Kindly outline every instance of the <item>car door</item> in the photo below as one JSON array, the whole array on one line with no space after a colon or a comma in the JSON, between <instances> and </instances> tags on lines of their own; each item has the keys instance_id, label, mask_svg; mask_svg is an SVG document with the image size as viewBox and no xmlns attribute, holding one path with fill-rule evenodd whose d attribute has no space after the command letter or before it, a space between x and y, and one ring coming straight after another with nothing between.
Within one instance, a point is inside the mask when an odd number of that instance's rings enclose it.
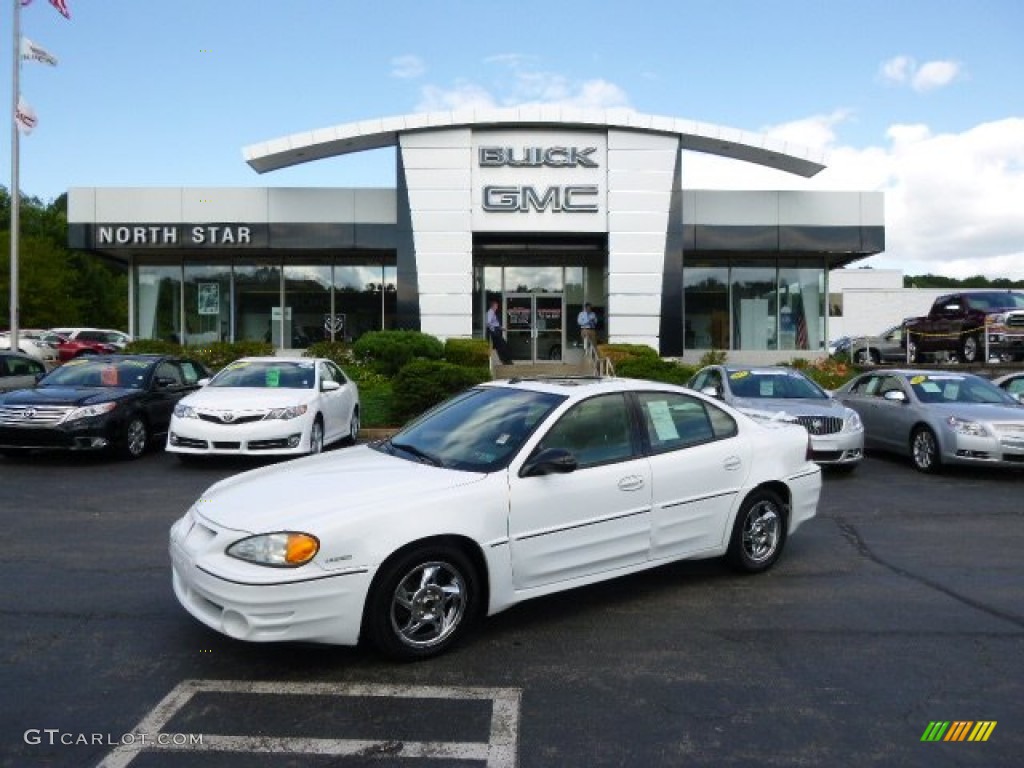
<instances>
[{"instance_id":1,"label":"car door","mask_svg":"<svg viewBox=\"0 0 1024 768\"><path fill-rule=\"evenodd\" d=\"M35 387L39 376L45 373L45 367L39 362L12 355L0 355L0 392L11 391Z\"/></svg>"},{"instance_id":2,"label":"car door","mask_svg":"<svg viewBox=\"0 0 1024 768\"><path fill-rule=\"evenodd\" d=\"M876 443L879 414L876 393L883 377L879 374L869 374L862 377L854 383L848 391L841 393L837 393L837 399L846 406L854 410L859 416L865 429L865 443L869 447Z\"/></svg>"},{"instance_id":3,"label":"car door","mask_svg":"<svg viewBox=\"0 0 1024 768\"><path fill-rule=\"evenodd\" d=\"M164 360L156 366L146 399L146 408L151 429L155 434L161 434L168 430L172 412L178 401L199 387L194 381L191 385L187 381L180 361Z\"/></svg>"},{"instance_id":4,"label":"car door","mask_svg":"<svg viewBox=\"0 0 1024 768\"><path fill-rule=\"evenodd\" d=\"M550 448L568 450L579 463L574 471L522 477L516 470L510 471L509 533L515 589L522 590L595 575L648 561L650 534L651 477L649 461L640 453L638 438L625 397L621 392L590 397L568 409L538 442L531 455Z\"/></svg>"},{"instance_id":5,"label":"car door","mask_svg":"<svg viewBox=\"0 0 1024 768\"><path fill-rule=\"evenodd\" d=\"M647 439L653 483L651 521L651 557L655 560L688 556L719 547L727 535L726 529L732 509L743 486L751 463L750 449L738 436L738 427L733 417L720 408L699 398L683 394L653 391L637 393L636 399Z\"/></svg>"},{"instance_id":6,"label":"car door","mask_svg":"<svg viewBox=\"0 0 1024 768\"><path fill-rule=\"evenodd\" d=\"M915 420L914 411L909 405L911 396L902 376L888 375L882 377L874 397L874 422L875 442L887 449L905 453L909 448L909 437L911 428ZM891 392L902 392L905 400L886 399L886 394Z\"/></svg>"},{"instance_id":7,"label":"car door","mask_svg":"<svg viewBox=\"0 0 1024 768\"><path fill-rule=\"evenodd\" d=\"M344 374L338 368L328 361L321 361L319 365L319 378L321 411L324 415L325 425L325 442L332 442L348 434L352 405L352 388ZM327 381L333 381L341 385L339 389L332 391L323 391L323 384Z\"/></svg>"}]
</instances>

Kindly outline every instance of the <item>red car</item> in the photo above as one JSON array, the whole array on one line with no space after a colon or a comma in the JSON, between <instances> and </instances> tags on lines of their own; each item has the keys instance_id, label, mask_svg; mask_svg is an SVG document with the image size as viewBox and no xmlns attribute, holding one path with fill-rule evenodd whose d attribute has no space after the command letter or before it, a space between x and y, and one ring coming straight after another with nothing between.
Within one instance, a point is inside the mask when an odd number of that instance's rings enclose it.
<instances>
[{"instance_id":1,"label":"red car","mask_svg":"<svg viewBox=\"0 0 1024 768\"><path fill-rule=\"evenodd\" d=\"M56 334L58 339L57 346L58 359L61 363L85 355L106 354L116 353L119 351L117 347L111 344L83 339L72 339Z\"/></svg>"}]
</instances>

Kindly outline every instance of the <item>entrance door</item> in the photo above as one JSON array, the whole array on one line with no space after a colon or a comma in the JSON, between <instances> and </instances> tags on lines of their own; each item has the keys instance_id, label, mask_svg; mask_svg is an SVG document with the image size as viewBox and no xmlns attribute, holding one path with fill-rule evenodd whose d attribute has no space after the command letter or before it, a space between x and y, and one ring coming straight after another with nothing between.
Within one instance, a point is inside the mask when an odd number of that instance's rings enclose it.
<instances>
[{"instance_id":1,"label":"entrance door","mask_svg":"<svg viewBox=\"0 0 1024 768\"><path fill-rule=\"evenodd\" d=\"M506 332L509 350L515 360L534 362L561 361L564 341L564 307L562 294L509 293L505 295Z\"/></svg>"}]
</instances>

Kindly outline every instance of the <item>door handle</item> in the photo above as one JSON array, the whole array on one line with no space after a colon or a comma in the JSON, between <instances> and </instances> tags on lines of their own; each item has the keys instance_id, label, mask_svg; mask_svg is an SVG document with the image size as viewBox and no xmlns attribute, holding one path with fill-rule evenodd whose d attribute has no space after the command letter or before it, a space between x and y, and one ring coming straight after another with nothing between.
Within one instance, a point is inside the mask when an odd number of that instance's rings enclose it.
<instances>
[{"instance_id":1,"label":"door handle","mask_svg":"<svg viewBox=\"0 0 1024 768\"><path fill-rule=\"evenodd\" d=\"M618 482L619 489L623 491L632 491L641 489L644 485L644 480L642 476L634 475L621 478Z\"/></svg>"},{"instance_id":2,"label":"door handle","mask_svg":"<svg viewBox=\"0 0 1024 768\"><path fill-rule=\"evenodd\" d=\"M733 471L737 470L741 467L742 463L741 459L736 456L729 456L723 462L723 467L728 471Z\"/></svg>"}]
</instances>

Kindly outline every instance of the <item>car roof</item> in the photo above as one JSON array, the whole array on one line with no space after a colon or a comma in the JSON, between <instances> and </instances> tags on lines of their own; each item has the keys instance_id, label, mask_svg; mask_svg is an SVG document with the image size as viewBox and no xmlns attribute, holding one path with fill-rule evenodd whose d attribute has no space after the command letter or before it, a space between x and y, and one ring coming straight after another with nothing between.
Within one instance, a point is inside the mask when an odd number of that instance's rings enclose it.
<instances>
[{"instance_id":1,"label":"car roof","mask_svg":"<svg viewBox=\"0 0 1024 768\"><path fill-rule=\"evenodd\" d=\"M682 386L660 382L637 379L617 377L583 376L524 376L485 382L480 386L513 388L579 398L601 393L652 390L693 393Z\"/></svg>"},{"instance_id":2,"label":"car roof","mask_svg":"<svg viewBox=\"0 0 1024 768\"><path fill-rule=\"evenodd\" d=\"M243 357L232 362L258 362L281 363L303 363L310 364L326 360L328 358L319 358L299 356L251 356L249 357Z\"/></svg>"}]
</instances>

